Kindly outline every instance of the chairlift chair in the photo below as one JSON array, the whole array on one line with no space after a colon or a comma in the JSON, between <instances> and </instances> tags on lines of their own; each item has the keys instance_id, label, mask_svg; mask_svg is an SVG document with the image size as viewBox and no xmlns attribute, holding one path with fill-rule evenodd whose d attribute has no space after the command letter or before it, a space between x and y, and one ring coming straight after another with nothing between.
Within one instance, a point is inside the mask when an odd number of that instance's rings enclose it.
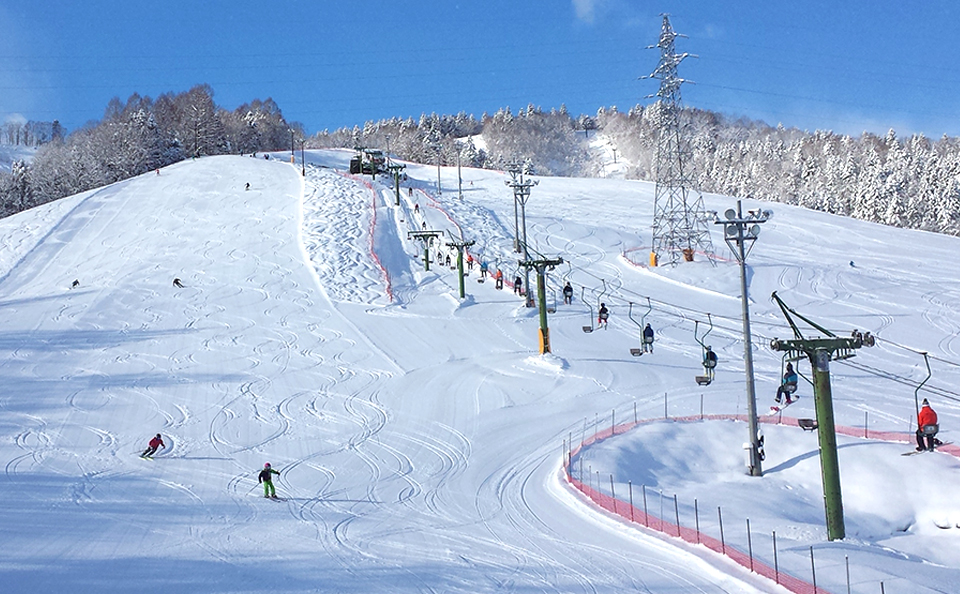
<instances>
[{"instance_id":1,"label":"chairlift chair","mask_svg":"<svg viewBox=\"0 0 960 594\"><path fill-rule=\"evenodd\" d=\"M712 319L708 312L708 320L710 327L703 336L699 336L698 331L699 321L695 319L695 339L700 345L702 349L702 358L704 370L704 374L695 376L696 383L701 386L707 386L711 384L714 378L714 374L716 365L716 360L707 358L707 347L704 342L705 337L713 330Z\"/></svg>"},{"instance_id":2,"label":"chairlift chair","mask_svg":"<svg viewBox=\"0 0 960 594\"><path fill-rule=\"evenodd\" d=\"M632 315L632 309L633 303L629 302L628 318L638 326L640 334L640 343L642 345L638 348L630 348L631 355L636 356L641 356L645 352L653 352L649 345L652 344L652 339L648 342L644 336L643 332L645 327L645 318L653 309L648 296L648 308L647 312L643 314L641 321L638 323Z\"/></svg>"},{"instance_id":3,"label":"chairlift chair","mask_svg":"<svg viewBox=\"0 0 960 594\"><path fill-rule=\"evenodd\" d=\"M552 297L552 305L547 305L547 313L552 314L556 313L557 309L557 304L556 291L552 288L549 289Z\"/></svg>"},{"instance_id":4,"label":"chairlift chair","mask_svg":"<svg viewBox=\"0 0 960 594\"><path fill-rule=\"evenodd\" d=\"M589 311L589 316L590 326L582 326L583 332L588 333L592 333L594 329L593 324L593 309L589 302L584 298L585 288L587 287L583 286L581 293L581 299L583 303L587 304Z\"/></svg>"}]
</instances>

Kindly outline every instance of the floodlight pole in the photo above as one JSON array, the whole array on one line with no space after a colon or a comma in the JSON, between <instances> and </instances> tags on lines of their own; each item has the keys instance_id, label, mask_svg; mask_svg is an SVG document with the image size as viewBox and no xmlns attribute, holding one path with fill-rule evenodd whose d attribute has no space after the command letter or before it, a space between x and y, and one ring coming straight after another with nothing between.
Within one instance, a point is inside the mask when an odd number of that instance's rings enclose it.
<instances>
[{"instance_id":1,"label":"floodlight pole","mask_svg":"<svg viewBox=\"0 0 960 594\"><path fill-rule=\"evenodd\" d=\"M462 148L458 147L457 154L457 161L458 183L458 194L461 201L463 200L462 182L461 165L461 149Z\"/></svg>"},{"instance_id":2,"label":"floodlight pole","mask_svg":"<svg viewBox=\"0 0 960 594\"><path fill-rule=\"evenodd\" d=\"M530 190L539 183L538 180L523 180L523 171L519 170L514 179L509 182L504 182L514 190L515 205L520 204L520 214L522 222L522 239L519 244L519 251L522 253L525 261L530 261L528 247L525 217L525 205L530 195ZM529 267L525 268L526 303L528 307L533 307L533 300L530 289Z\"/></svg>"},{"instance_id":3,"label":"floodlight pole","mask_svg":"<svg viewBox=\"0 0 960 594\"><path fill-rule=\"evenodd\" d=\"M305 177L305 162L304 151L305 139L301 137L300 141L301 147L301 151L302 177Z\"/></svg>"},{"instance_id":4,"label":"floodlight pole","mask_svg":"<svg viewBox=\"0 0 960 594\"><path fill-rule=\"evenodd\" d=\"M437 165L438 179L437 190L438 196L442 196L441 171L441 144L438 142L436 146L437 152Z\"/></svg>"},{"instance_id":5,"label":"floodlight pole","mask_svg":"<svg viewBox=\"0 0 960 594\"><path fill-rule=\"evenodd\" d=\"M760 439L759 435L751 336L749 313L749 305L745 261L760 231L759 224L766 222L769 214L757 211L744 218L741 207L741 203L738 199L736 211L729 209L724 213L726 220L717 219L714 223L723 225L725 241L738 260L740 272L744 357L750 439L748 474L752 476L762 476L762 460ZM746 242L750 242L750 248L745 247Z\"/></svg>"},{"instance_id":6,"label":"floodlight pole","mask_svg":"<svg viewBox=\"0 0 960 594\"><path fill-rule=\"evenodd\" d=\"M465 297L464 269L463 268L463 257L464 249L475 244L475 241L471 240L472 241L455 241L447 242L446 245L457 249L457 263L459 283L459 293L460 299L464 299Z\"/></svg>"}]
</instances>

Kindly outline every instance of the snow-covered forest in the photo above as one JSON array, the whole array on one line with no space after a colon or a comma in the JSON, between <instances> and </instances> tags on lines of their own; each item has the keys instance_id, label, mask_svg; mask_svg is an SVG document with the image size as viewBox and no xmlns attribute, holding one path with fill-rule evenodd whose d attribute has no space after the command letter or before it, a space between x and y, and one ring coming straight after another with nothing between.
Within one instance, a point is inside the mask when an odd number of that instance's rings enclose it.
<instances>
[{"instance_id":1,"label":"snow-covered forest","mask_svg":"<svg viewBox=\"0 0 960 594\"><path fill-rule=\"evenodd\" d=\"M602 157L590 148L599 134L621 159L617 171L629 179L653 180L658 125L655 106L637 106L624 113L613 107L599 109L595 115L570 115L565 106L547 111L530 104L514 113L508 107L478 118L463 112L453 115L424 114L417 118L392 118L306 137L301 124L286 122L276 102L256 100L231 111L216 106L210 86L201 84L184 93L162 95L155 100L135 94L124 103L115 98L107 107L103 119L63 137L58 125L46 131L34 159L13 162L9 172L0 171L0 217L194 156L288 149L304 138L307 148L379 147L398 157L424 163L433 163L499 169L516 160L528 162L538 175L598 177L608 173ZM854 137L823 131L809 132L687 107L685 122L693 176L702 191L790 204L894 226L960 235L960 139L945 137L933 141L919 134L899 139L893 129L883 136L867 133ZM4 138L27 131L23 128L5 130Z\"/></svg>"},{"instance_id":2,"label":"snow-covered forest","mask_svg":"<svg viewBox=\"0 0 960 594\"><path fill-rule=\"evenodd\" d=\"M213 102L213 89L208 85L198 85L186 92L162 94L156 100L134 94L125 103L116 97L108 103L103 118L63 137L58 124L54 122L47 137L40 139L41 146L31 160L19 159L12 162L9 172L0 172L0 216L5 216L64 197L119 181L195 156L246 153L291 148L291 138L304 138L302 125L285 121L280 109L272 99L256 100L228 112ZM8 126L4 128L6 142L11 145L29 131L27 126Z\"/></svg>"},{"instance_id":3,"label":"snow-covered forest","mask_svg":"<svg viewBox=\"0 0 960 594\"><path fill-rule=\"evenodd\" d=\"M960 235L960 139L948 137L933 141L919 134L899 139L893 129L883 136L867 133L855 138L826 131L808 132L687 107L685 120L693 175L702 191L791 204L894 226ZM601 108L595 116L571 116L564 107L546 112L532 105L513 113L507 108L477 120L462 113L455 116L423 115L419 120L398 118L317 134L309 143L316 147L389 146L391 152L403 158L429 163L456 164L458 149L462 165L499 169L512 160L528 161L539 175L602 176L602 162L588 150L594 134L603 134L626 164L627 179L653 180L658 126L655 107L636 106L625 114L614 108ZM484 140L482 149L473 141L478 135Z\"/></svg>"}]
</instances>

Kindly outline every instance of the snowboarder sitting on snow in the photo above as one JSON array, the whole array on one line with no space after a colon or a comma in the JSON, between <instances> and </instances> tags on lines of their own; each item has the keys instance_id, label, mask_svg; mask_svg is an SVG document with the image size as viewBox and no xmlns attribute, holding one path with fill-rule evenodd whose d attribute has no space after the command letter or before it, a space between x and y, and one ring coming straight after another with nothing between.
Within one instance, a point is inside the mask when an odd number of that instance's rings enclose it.
<instances>
[{"instance_id":1,"label":"snowboarder sitting on snow","mask_svg":"<svg viewBox=\"0 0 960 594\"><path fill-rule=\"evenodd\" d=\"M277 497L274 486L272 482L272 475L279 475L279 472L271 468L271 464L269 462L264 464L264 469L259 473L258 482L263 484L264 490L264 497L278 498Z\"/></svg>"},{"instance_id":2,"label":"snowboarder sitting on snow","mask_svg":"<svg viewBox=\"0 0 960 594\"><path fill-rule=\"evenodd\" d=\"M571 282L567 282L563 289L564 303L568 305L572 303L573 289L570 283Z\"/></svg>"},{"instance_id":3,"label":"snowboarder sitting on snow","mask_svg":"<svg viewBox=\"0 0 960 594\"><path fill-rule=\"evenodd\" d=\"M519 295L523 295L523 279L519 275L515 277L514 286L514 290L515 294Z\"/></svg>"},{"instance_id":4,"label":"snowboarder sitting on snow","mask_svg":"<svg viewBox=\"0 0 960 594\"><path fill-rule=\"evenodd\" d=\"M609 315L609 311L605 305L605 303L601 303L598 312L598 325L602 325L606 329Z\"/></svg>"},{"instance_id":5,"label":"snowboarder sitting on snow","mask_svg":"<svg viewBox=\"0 0 960 594\"><path fill-rule=\"evenodd\" d=\"M792 402L791 395L797 390L798 375L793 368L792 363L788 362L783 376L781 385L779 386L775 400L779 404L782 398L786 396L786 403L789 404Z\"/></svg>"},{"instance_id":6,"label":"snowboarder sitting on snow","mask_svg":"<svg viewBox=\"0 0 960 594\"><path fill-rule=\"evenodd\" d=\"M162 439L161 434L157 433L155 437L151 439L146 449L141 455L141 457L152 457L157 451L159 447L166 447Z\"/></svg>"},{"instance_id":7,"label":"snowboarder sitting on snow","mask_svg":"<svg viewBox=\"0 0 960 594\"><path fill-rule=\"evenodd\" d=\"M652 353L655 333L650 324L648 323L643 330L643 351Z\"/></svg>"},{"instance_id":8,"label":"snowboarder sitting on snow","mask_svg":"<svg viewBox=\"0 0 960 594\"><path fill-rule=\"evenodd\" d=\"M937 413L930 406L926 397L922 402L922 406L918 414L918 428L916 433L918 446L916 451L934 451L938 441L935 437L939 430Z\"/></svg>"}]
</instances>

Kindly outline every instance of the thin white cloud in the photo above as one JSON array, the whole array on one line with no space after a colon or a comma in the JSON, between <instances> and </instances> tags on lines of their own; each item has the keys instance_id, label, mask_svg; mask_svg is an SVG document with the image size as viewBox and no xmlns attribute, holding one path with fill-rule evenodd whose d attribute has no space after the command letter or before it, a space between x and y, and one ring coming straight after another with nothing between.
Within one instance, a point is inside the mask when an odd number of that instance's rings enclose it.
<instances>
[{"instance_id":1,"label":"thin white cloud","mask_svg":"<svg viewBox=\"0 0 960 594\"><path fill-rule=\"evenodd\" d=\"M587 23L593 23L595 18L597 6L604 0L572 0L576 15L578 19Z\"/></svg>"}]
</instances>

